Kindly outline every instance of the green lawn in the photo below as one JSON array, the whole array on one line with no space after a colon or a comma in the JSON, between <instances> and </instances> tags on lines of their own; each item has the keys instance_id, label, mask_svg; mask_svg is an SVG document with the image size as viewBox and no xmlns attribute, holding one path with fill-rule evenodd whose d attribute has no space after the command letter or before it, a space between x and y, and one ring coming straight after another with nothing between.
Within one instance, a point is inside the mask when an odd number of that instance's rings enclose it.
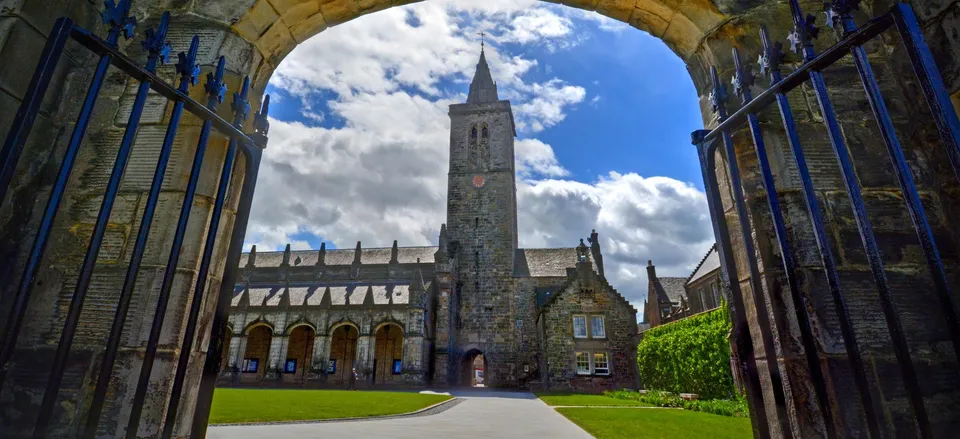
<instances>
[{"instance_id":1,"label":"green lawn","mask_svg":"<svg viewBox=\"0 0 960 439\"><path fill-rule=\"evenodd\" d=\"M560 408L556 410L583 428L598 439L659 439L663 438L706 439L728 439L753 437L749 418L736 418L683 410L655 408L645 409Z\"/></svg>"},{"instance_id":2,"label":"green lawn","mask_svg":"<svg viewBox=\"0 0 960 439\"><path fill-rule=\"evenodd\" d=\"M536 395L547 404L551 406L650 406L648 404L633 400L613 398L602 395L586 394L564 393L551 393L537 392Z\"/></svg>"},{"instance_id":3,"label":"green lawn","mask_svg":"<svg viewBox=\"0 0 960 439\"><path fill-rule=\"evenodd\" d=\"M451 398L447 395L436 395L405 392L324 390L282 390L217 388L215 392L210 418L210 424L300 420L311 420L379 416L407 413L433 405Z\"/></svg>"}]
</instances>

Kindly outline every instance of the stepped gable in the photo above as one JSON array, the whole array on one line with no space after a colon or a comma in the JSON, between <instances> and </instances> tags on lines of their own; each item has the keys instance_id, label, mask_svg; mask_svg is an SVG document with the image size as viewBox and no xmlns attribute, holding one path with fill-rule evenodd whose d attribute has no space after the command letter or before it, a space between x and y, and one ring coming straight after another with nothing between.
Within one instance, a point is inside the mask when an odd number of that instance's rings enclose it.
<instances>
[{"instance_id":1,"label":"stepped gable","mask_svg":"<svg viewBox=\"0 0 960 439\"><path fill-rule=\"evenodd\" d=\"M438 246L419 246L417 247L400 247L396 249L397 263L404 264L416 263L419 257L421 264L433 264L435 260L434 254L438 251ZM382 248L361 248L361 261L363 265L390 264L393 250L392 246ZM326 250L324 264L328 266L333 265L350 265L354 262L355 248ZM257 268L281 267L284 259L284 251L268 252L257 251L255 258ZM319 250L290 251L290 261L300 259L299 267L316 265L319 259ZM241 258L240 267L246 267L250 254L245 252Z\"/></svg>"},{"instance_id":2,"label":"stepped gable","mask_svg":"<svg viewBox=\"0 0 960 439\"><path fill-rule=\"evenodd\" d=\"M556 301L558 297L565 293L570 286L582 276L581 270L573 270L572 274L567 277L566 281L557 288L556 291L547 298L540 308L541 312L547 309L550 305ZM609 291L620 303L630 308L635 312L638 312L629 301L623 296L603 277L601 277L595 268L590 271L596 278L596 282L599 283L603 290Z\"/></svg>"},{"instance_id":3,"label":"stepped gable","mask_svg":"<svg viewBox=\"0 0 960 439\"><path fill-rule=\"evenodd\" d=\"M577 253L577 248L543 248L539 249L517 249L515 254L514 277L568 277L567 269L576 267ZM588 259L591 263L592 271L600 273L593 257L588 254Z\"/></svg>"},{"instance_id":4,"label":"stepped gable","mask_svg":"<svg viewBox=\"0 0 960 439\"><path fill-rule=\"evenodd\" d=\"M717 251L716 244L713 244L687 279L685 284L689 284L696 281L710 273L721 268L719 255Z\"/></svg>"}]
</instances>

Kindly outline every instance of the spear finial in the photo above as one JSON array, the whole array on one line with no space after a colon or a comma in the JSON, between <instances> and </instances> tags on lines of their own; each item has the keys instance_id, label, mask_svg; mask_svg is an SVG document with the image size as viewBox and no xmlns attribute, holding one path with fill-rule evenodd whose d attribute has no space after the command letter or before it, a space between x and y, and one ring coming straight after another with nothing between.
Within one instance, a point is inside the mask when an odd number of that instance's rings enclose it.
<instances>
[{"instance_id":1,"label":"spear finial","mask_svg":"<svg viewBox=\"0 0 960 439\"><path fill-rule=\"evenodd\" d=\"M751 95L750 88L755 82L755 78L750 69L749 68L745 69L741 60L739 52L737 48L733 48L732 50L735 66L735 72L732 81L735 95L741 97L743 104L747 103L752 98Z\"/></svg>"},{"instance_id":2,"label":"spear finial","mask_svg":"<svg viewBox=\"0 0 960 439\"><path fill-rule=\"evenodd\" d=\"M111 27L107 39L108 44L115 47L120 35L122 35L127 39L133 38L137 20L129 15L131 6L130 0L120 0L118 4L111 0L104 0L104 10L101 14L102 22Z\"/></svg>"},{"instance_id":3,"label":"spear finial","mask_svg":"<svg viewBox=\"0 0 960 439\"><path fill-rule=\"evenodd\" d=\"M169 12L164 12L161 17L160 21L156 30L150 29L145 30L145 38L141 43L143 50L148 53L148 60L146 66L147 70L152 72L156 70L156 62L166 64L172 49L169 43L166 39L170 18Z\"/></svg>"},{"instance_id":4,"label":"spear finial","mask_svg":"<svg viewBox=\"0 0 960 439\"><path fill-rule=\"evenodd\" d=\"M234 124L240 126L247 119L251 106L248 99L248 95L250 82L249 76L246 76L239 92L234 93L234 100L232 106L235 118Z\"/></svg>"},{"instance_id":5,"label":"spear finial","mask_svg":"<svg viewBox=\"0 0 960 439\"><path fill-rule=\"evenodd\" d=\"M728 98L725 85L720 81L716 66L711 66L710 70L711 74L713 89L709 96L711 103L713 112L722 118L726 118L726 103Z\"/></svg>"},{"instance_id":6,"label":"spear finial","mask_svg":"<svg viewBox=\"0 0 960 439\"><path fill-rule=\"evenodd\" d=\"M214 73L208 73L205 89L209 97L208 107L215 105L215 103L222 103L227 89L227 87L223 81L223 79L225 68L225 59L222 55L218 60L218 65Z\"/></svg>"},{"instance_id":7,"label":"spear finial","mask_svg":"<svg viewBox=\"0 0 960 439\"><path fill-rule=\"evenodd\" d=\"M761 42L763 46L763 50L758 60L760 68L760 74L764 76L770 76L772 82L774 72L779 72L782 63L785 55L782 51L782 43L778 41L771 43L770 37L766 27L761 24L760 29Z\"/></svg>"},{"instance_id":8,"label":"spear finial","mask_svg":"<svg viewBox=\"0 0 960 439\"><path fill-rule=\"evenodd\" d=\"M190 85L196 85L199 79L200 67L196 60L198 53L200 40L198 36L194 35L189 49L187 53L181 52L178 55L178 61L176 65L176 71L181 77L180 91L186 92Z\"/></svg>"}]
</instances>

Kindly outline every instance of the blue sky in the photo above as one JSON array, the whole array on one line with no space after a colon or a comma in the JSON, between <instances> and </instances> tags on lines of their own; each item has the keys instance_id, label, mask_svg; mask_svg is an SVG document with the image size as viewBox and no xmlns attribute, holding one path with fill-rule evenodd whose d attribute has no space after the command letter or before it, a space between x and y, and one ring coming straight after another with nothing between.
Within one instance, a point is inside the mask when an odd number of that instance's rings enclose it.
<instances>
[{"instance_id":1,"label":"blue sky","mask_svg":"<svg viewBox=\"0 0 960 439\"><path fill-rule=\"evenodd\" d=\"M276 103L271 107L272 127L246 245L257 244L259 250L281 249L288 242L296 248L317 248L322 241L333 247L374 246L435 244L440 224L444 222L449 133L446 106L463 101L479 55L479 30L486 31L486 51L502 99L511 99L518 126L517 155L520 238L523 247L572 247L595 227L601 235L609 279L640 310L646 291L646 260L653 259L661 275L687 276L712 242L697 158L689 141L690 132L702 126L696 94L684 63L655 37L592 13L535 1L495 0L481 3L456 0L436 0L379 12L327 30L295 49L274 74L268 89Z\"/></svg>"}]
</instances>

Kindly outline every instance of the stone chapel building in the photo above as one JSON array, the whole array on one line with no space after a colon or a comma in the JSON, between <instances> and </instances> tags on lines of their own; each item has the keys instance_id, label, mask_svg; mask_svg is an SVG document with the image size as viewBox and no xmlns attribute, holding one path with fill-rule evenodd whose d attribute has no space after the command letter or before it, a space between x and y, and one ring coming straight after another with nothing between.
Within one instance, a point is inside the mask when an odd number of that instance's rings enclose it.
<instances>
[{"instance_id":1,"label":"stone chapel building","mask_svg":"<svg viewBox=\"0 0 960 439\"><path fill-rule=\"evenodd\" d=\"M295 251L257 253L255 248L243 258L241 275L231 306L229 351L220 384L292 382L304 385L344 385L356 369L359 385L453 386L474 384L481 363L487 387L527 387L586 390L638 387L636 311L605 279L598 233L592 231L588 247L581 239L578 247L546 249L518 249L516 178L514 154L515 124L510 102L500 99L482 50L466 103L450 105L451 130L447 210L447 223L441 226L438 247L408 247L364 248L359 241L354 249Z\"/></svg>"}]
</instances>

